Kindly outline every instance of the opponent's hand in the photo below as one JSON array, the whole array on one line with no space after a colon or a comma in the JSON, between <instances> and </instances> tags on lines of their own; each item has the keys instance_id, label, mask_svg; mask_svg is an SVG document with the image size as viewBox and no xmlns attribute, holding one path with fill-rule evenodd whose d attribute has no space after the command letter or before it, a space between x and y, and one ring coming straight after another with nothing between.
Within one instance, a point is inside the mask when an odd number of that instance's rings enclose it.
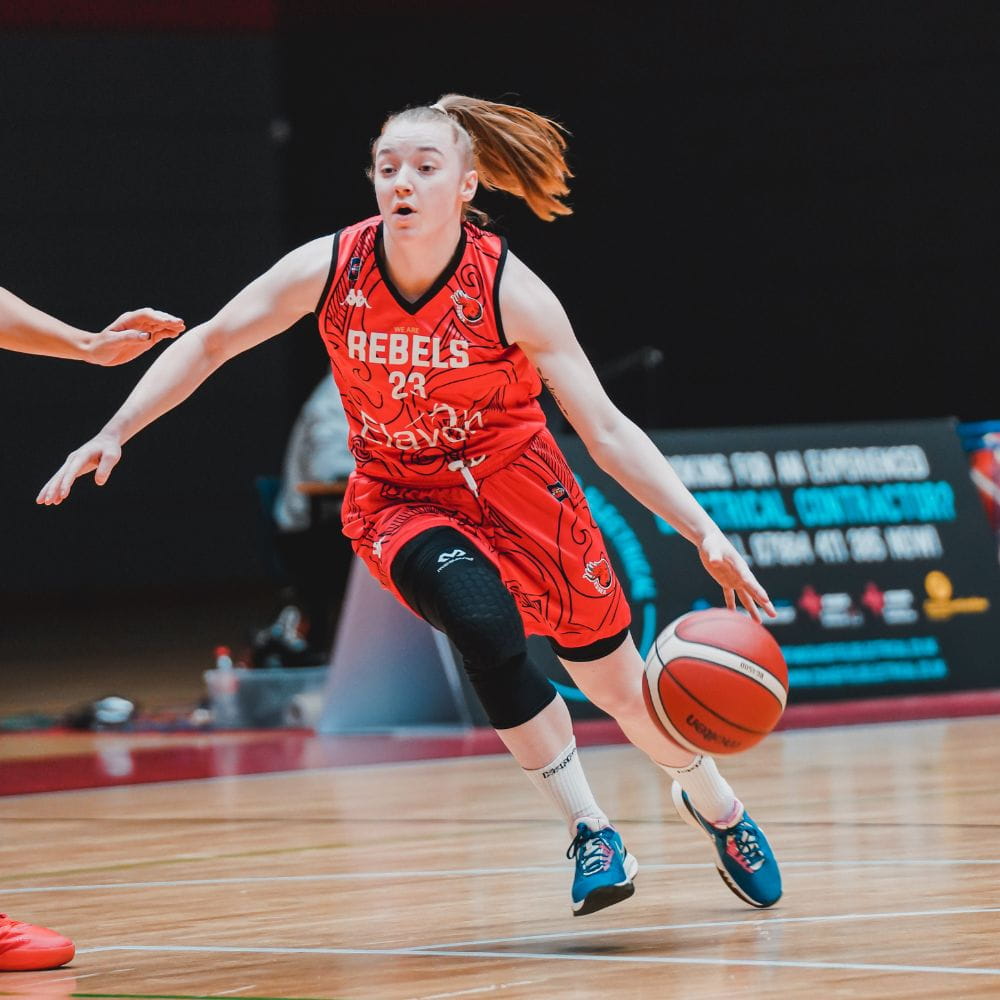
<instances>
[{"instance_id":1,"label":"opponent's hand","mask_svg":"<svg viewBox=\"0 0 1000 1000\"><path fill-rule=\"evenodd\" d=\"M149 307L124 313L100 333L95 335L92 343L88 349L88 359L91 363L106 366L119 365L133 360L161 341L178 336L186 328L183 320L166 313Z\"/></svg>"},{"instance_id":2,"label":"opponent's hand","mask_svg":"<svg viewBox=\"0 0 1000 1000\"><path fill-rule=\"evenodd\" d=\"M757 623L762 621L759 608L763 608L769 617L777 617L776 611L766 592L751 572L745 560L721 531L706 536L698 547L699 555L706 570L722 588L727 608L736 610L736 597Z\"/></svg>"},{"instance_id":3,"label":"opponent's hand","mask_svg":"<svg viewBox=\"0 0 1000 1000\"><path fill-rule=\"evenodd\" d=\"M95 484L104 485L121 456L121 445L109 434L99 434L76 450L70 453L60 468L45 485L36 498L36 503L44 505L57 505L67 498L76 479L95 470Z\"/></svg>"}]
</instances>

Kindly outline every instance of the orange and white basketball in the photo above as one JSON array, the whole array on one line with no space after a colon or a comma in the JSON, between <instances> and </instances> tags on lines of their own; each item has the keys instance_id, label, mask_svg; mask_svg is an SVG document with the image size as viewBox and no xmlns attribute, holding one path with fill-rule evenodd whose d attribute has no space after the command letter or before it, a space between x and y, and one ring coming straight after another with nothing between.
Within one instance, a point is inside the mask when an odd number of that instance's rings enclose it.
<instances>
[{"instance_id":1,"label":"orange and white basketball","mask_svg":"<svg viewBox=\"0 0 1000 1000\"><path fill-rule=\"evenodd\" d=\"M666 735L688 750L716 755L738 754L755 745L773 730L785 710L788 690L788 671L781 649L769 631L742 612L716 608L683 614L660 633L647 655L643 680L643 695L652 720Z\"/></svg>"}]
</instances>

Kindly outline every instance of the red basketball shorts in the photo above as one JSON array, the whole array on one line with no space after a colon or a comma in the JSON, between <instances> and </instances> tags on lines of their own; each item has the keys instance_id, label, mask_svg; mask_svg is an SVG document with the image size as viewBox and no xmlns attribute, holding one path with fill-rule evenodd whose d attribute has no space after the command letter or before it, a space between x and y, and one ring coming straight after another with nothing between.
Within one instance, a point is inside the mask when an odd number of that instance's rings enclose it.
<instances>
[{"instance_id":1,"label":"red basketball shorts","mask_svg":"<svg viewBox=\"0 0 1000 1000\"><path fill-rule=\"evenodd\" d=\"M547 636L558 653L570 659L593 659L613 650L624 638L631 621L630 607L609 559L607 548L582 492L551 434L545 429L533 438L523 453L510 464L477 483L478 497L468 487L414 488L383 482L355 472L351 477L343 503L344 533L380 584L405 603L393 584L391 574L392 559L408 541L429 528L449 525L462 533L493 562L516 603L528 635Z\"/></svg>"}]
</instances>

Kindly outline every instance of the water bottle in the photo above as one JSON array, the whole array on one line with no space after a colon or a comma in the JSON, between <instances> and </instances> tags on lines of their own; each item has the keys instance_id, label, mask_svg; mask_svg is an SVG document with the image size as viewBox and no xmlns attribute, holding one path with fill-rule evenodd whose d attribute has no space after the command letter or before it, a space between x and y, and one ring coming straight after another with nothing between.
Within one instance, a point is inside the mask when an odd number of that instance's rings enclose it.
<instances>
[{"instance_id":1,"label":"water bottle","mask_svg":"<svg viewBox=\"0 0 1000 1000\"><path fill-rule=\"evenodd\" d=\"M239 678L235 670L230 649L226 646L220 646L215 649L215 661L216 667L213 688L213 706L215 726L219 728L234 728L239 725L240 715L238 698Z\"/></svg>"}]
</instances>

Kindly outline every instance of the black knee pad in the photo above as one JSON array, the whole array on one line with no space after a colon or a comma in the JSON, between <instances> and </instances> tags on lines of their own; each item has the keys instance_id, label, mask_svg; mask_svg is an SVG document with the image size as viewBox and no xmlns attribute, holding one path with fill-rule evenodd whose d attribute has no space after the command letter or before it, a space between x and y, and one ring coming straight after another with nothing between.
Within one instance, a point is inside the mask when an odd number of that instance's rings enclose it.
<instances>
[{"instance_id":1,"label":"black knee pad","mask_svg":"<svg viewBox=\"0 0 1000 1000\"><path fill-rule=\"evenodd\" d=\"M445 633L461 654L465 670L493 727L499 729L511 728L530 720L555 698L555 689L527 655L524 628L513 600L493 564L465 535L453 528L443 526L427 530L406 544L393 560L391 571L394 584L412 609L432 625Z\"/></svg>"}]
</instances>

